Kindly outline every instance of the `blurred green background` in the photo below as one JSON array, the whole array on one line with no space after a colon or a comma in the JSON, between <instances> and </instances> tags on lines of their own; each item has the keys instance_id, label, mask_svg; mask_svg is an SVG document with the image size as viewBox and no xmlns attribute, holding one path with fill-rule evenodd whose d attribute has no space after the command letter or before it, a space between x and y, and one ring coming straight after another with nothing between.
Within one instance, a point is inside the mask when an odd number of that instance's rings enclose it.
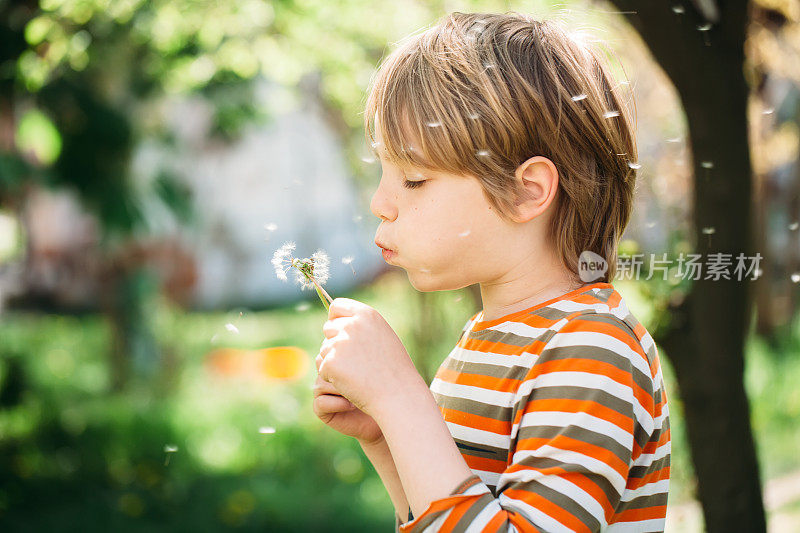
<instances>
[{"instance_id":1,"label":"blurred green background","mask_svg":"<svg viewBox=\"0 0 800 533\"><path fill-rule=\"evenodd\" d=\"M637 36L610 4L599 2L483 2L164 1L47 0L20 2L0 1L0 281L0 360L0 527L5 531L225 531L390 531L395 520L391 500L357 443L325 427L311 411L311 386L326 313L316 296L299 293L270 300L197 305L197 273L163 274L164 264L148 245L161 239L159 216L169 219L180 236L209 217L193 198L193 183L173 167L156 166L141 181L131 170L137 148L150 142L177 153L180 143L161 112L180 96L199 96L212 107L208 136L221 146L237 146L249 128L267 128L291 105L276 97L256 106L256 82L267 78L296 96L309 88L342 157L360 215L369 220L368 202L380 170L365 157L361 110L368 79L393 42L451 11L519 11L561 18L592 30L620 57L612 65L620 79L631 78L638 109L640 199L622 247L626 252L690 251L691 160L685 143L686 121L673 88ZM797 310L797 197L781 191L797 182L798 132L796 48L800 15L791 2L758 1L748 39L748 70L788 81L771 91L754 82L751 118L754 170L765 187L758 199L764 233L757 245L779 250L758 292L759 314L747 340L745 380L771 531L793 531L800 527L800 326ZM392 268L364 271L354 263L354 282L331 294L361 300L378 309L398 333L427 382L453 346L464 323L481 305L473 288L425 294L415 292L402 272ZM76 301L62 297L69 280L42 287L28 273L47 251L34 245L28 200L40 190L72 194L98 228L87 248L100 265L91 287ZM668 357L661 356L669 397L673 441L669 531L702 530L680 398ZM667 303L687 286L654 280L614 282L645 327L654 332L668 320ZM255 358L254 352L284 346L301 348L301 359L290 364ZM246 238L247 248L267 260L279 243ZM777 13L783 18L777 29L763 22ZM350 275L351 267L337 258L335 268Z\"/></svg>"}]
</instances>

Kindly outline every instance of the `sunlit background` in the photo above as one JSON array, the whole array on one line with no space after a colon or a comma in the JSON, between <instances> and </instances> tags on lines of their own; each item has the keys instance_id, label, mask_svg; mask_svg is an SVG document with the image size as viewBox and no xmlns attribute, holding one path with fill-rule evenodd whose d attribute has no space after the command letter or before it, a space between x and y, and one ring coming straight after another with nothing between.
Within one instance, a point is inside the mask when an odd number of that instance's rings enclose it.
<instances>
[{"instance_id":1,"label":"sunlit background","mask_svg":"<svg viewBox=\"0 0 800 533\"><path fill-rule=\"evenodd\" d=\"M611 3L583 1L570 2L239 0L51 0L0 3L0 492L0 529L7 531L69 530L126 531L392 531L395 513L383 485L356 442L326 427L311 411L314 364L327 314L316 293L277 278L269 259L285 241L296 241L298 258L325 249L331 261L328 293L358 299L378 309L398 333L428 384L481 301L474 287L449 292L417 293L401 270L386 265L373 241L378 222L368 208L381 171L364 141L361 113L370 76L395 41L453 11L517 11L562 19L573 31L605 45L614 74L635 95L640 164L635 212L621 247L624 253L690 252L693 164L687 142L687 119L675 89L636 31ZM746 74L752 90L747 111L760 231L755 246L768 260L755 287L759 321L747 341L745 381L771 531L800 531L800 324L797 319L800 272L798 128L800 121L800 6L789 0L755 0L748 25ZM661 357L669 393L673 442L668 531L701 531L704 525L684 426L683 407L667 354ZM668 302L686 292L685 282L653 279L613 282L646 327L655 330L665 319ZM678 18L692 2L677 3L664 11Z\"/></svg>"}]
</instances>

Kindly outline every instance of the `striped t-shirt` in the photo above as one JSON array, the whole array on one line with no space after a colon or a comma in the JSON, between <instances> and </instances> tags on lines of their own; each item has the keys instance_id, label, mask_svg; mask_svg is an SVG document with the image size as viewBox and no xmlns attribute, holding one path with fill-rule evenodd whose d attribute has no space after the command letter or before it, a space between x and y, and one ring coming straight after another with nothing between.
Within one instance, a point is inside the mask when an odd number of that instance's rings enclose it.
<instances>
[{"instance_id":1,"label":"striped t-shirt","mask_svg":"<svg viewBox=\"0 0 800 533\"><path fill-rule=\"evenodd\" d=\"M473 475L457 486L449 497L432 502L423 514L402 524L396 516L395 531L404 532L664 531L670 467L670 435L668 411L656 344L641 323L631 314L621 296L610 283L598 282L496 320L483 321L481 311L468 320L456 345L438 369L430 387L448 427Z\"/></svg>"}]
</instances>

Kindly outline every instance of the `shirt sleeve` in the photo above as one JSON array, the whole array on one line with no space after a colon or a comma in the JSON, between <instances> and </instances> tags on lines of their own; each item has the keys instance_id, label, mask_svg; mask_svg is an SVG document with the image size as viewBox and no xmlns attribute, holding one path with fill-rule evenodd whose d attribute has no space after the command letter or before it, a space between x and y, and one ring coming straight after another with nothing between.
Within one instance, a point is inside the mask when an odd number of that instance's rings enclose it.
<instances>
[{"instance_id":1,"label":"shirt sleeve","mask_svg":"<svg viewBox=\"0 0 800 533\"><path fill-rule=\"evenodd\" d=\"M498 480L495 497L477 474L458 486L448 498L433 501L421 515L398 527L399 533L487 531L512 532L597 532L609 523L625 489L630 469L653 429L653 392L647 357L633 331L620 318L602 315L582 315L570 319L552 336L522 380L514 398L509 464Z\"/></svg>"}]
</instances>

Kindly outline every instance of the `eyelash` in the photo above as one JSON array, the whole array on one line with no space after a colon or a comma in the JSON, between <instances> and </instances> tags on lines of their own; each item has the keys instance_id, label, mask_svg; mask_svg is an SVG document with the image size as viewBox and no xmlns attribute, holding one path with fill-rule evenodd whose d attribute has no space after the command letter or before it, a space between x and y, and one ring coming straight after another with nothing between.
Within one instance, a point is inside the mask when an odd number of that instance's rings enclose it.
<instances>
[{"instance_id":1,"label":"eyelash","mask_svg":"<svg viewBox=\"0 0 800 533\"><path fill-rule=\"evenodd\" d=\"M405 180L403 182L403 186L406 188L411 189L415 189L421 186L428 180L413 181Z\"/></svg>"}]
</instances>

